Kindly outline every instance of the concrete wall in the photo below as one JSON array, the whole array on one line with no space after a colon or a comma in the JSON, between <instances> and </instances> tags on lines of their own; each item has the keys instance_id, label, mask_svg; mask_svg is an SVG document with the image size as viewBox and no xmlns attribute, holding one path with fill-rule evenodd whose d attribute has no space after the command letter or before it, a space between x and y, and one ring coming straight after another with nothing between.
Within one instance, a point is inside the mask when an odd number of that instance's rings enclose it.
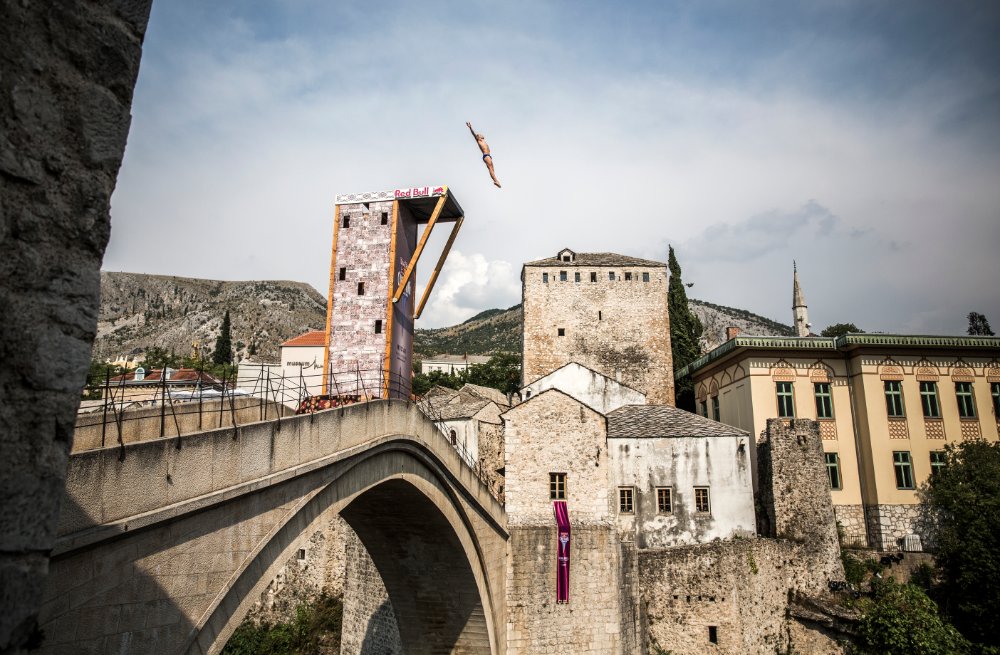
<instances>
[{"instance_id":1,"label":"concrete wall","mask_svg":"<svg viewBox=\"0 0 1000 655\"><path fill-rule=\"evenodd\" d=\"M571 521L609 525L612 521L609 461L606 440L606 422L603 416L558 390L548 390L516 406L503 415L505 427L506 510L509 524L554 525L554 516L549 491L549 473L566 473L566 496Z\"/></svg>"},{"instance_id":2,"label":"concrete wall","mask_svg":"<svg viewBox=\"0 0 1000 655\"><path fill-rule=\"evenodd\" d=\"M329 513L341 513L359 536L386 581L408 653L463 643L501 653L504 597L505 537L502 509L441 434L411 403L380 401L325 412L179 438L157 440L126 445L124 461L116 447L72 455L66 497L41 620L46 637L41 653L142 652L162 651L216 652L290 559L319 530ZM413 607L414 598L424 598L426 606ZM451 599L443 607L434 599Z\"/></svg>"},{"instance_id":3,"label":"concrete wall","mask_svg":"<svg viewBox=\"0 0 1000 655\"><path fill-rule=\"evenodd\" d=\"M17 651L32 638L57 520L76 410L86 377L99 306L99 269L110 230L109 207L130 124L130 108L151 1L30 3L2 0L0 7L0 159L0 290L0 399L0 451L0 497L4 498L0 519L0 652Z\"/></svg>"},{"instance_id":4,"label":"concrete wall","mask_svg":"<svg viewBox=\"0 0 1000 655\"><path fill-rule=\"evenodd\" d=\"M571 362L527 385L521 390L522 398L529 398L546 390L556 388L605 415L611 411L625 405L646 403L645 395L597 372L575 362Z\"/></svg>"},{"instance_id":5,"label":"concrete wall","mask_svg":"<svg viewBox=\"0 0 1000 655\"><path fill-rule=\"evenodd\" d=\"M522 382L528 384L570 362L580 363L645 394L649 402L674 404L673 373L667 302L668 273L666 267L640 268L589 267L567 264L548 266L526 266L523 270L522 292L524 313ZM568 281L559 281L560 270L568 273ZM650 274L650 282L641 281L643 272ZM625 281L625 272L631 273L633 281ZM596 282L590 282L590 273L596 273ZM575 273L580 273L581 281L575 283ZM549 281L543 283L543 273L547 273ZM558 329L564 329L564 336L558 336ZM609 273L615 275L615 281L609 280Z\"/></svg>"},{"instance_id":6,"label":"concrete wall","mask_svg":"<svg viewBox=\"0 0 1000 655\"><path fill-rule=\"evenodd\" d=\"M225 427L237 426L272 418L293 416L295 411L283 405L266 402L259 398L237 397L231 401L207 400L200 404L196 401L177 402L164 408L157 406L126 410L122 415L121 422L116 421L114 413L109 410L106 417L102 409L78 416L73 436L72 452L77 452L113 446L119 443L119 435L123 443L132 443L160 438L161 424L165 438L188 434Z\"/></svg>"},{"instance_id":7,"label":"concrete wall","mask_svg":"<svg viewBox=\"0 0 1000 655\"><path fill-rule=\"evenodd\" d=\"M634 514L617 512L618 530L623 538L635 542L639 548L657 548L706 542L716 539L728 539L736 535L753 535L756 530L748 437L695 437L631 439L615 438L607 440L613 487L632 487L634 491ZM698 513L695 508L694 491L695 486L708 488L710 495L710 513ZM658 512L656 487L671 488L673 501L671 513Z\"/></svg>"}]
</instances>

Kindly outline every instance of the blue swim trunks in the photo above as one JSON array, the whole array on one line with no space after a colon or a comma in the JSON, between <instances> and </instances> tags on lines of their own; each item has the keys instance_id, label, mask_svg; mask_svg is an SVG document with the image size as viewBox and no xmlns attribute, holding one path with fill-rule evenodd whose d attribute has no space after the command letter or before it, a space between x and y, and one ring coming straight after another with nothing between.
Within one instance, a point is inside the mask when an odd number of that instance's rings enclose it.
<instances>
[{"instance_id":1,"label":"blue swim trunks","mask_svg":"<svg viewBox=\"0 0 1000 655\"><path fill-rule=\"evenodd\" d=\"M483 160L485 161L487 157L493 158L492 157L492 155L488 153L483 155Z\"/></svg>"}]
</instances>

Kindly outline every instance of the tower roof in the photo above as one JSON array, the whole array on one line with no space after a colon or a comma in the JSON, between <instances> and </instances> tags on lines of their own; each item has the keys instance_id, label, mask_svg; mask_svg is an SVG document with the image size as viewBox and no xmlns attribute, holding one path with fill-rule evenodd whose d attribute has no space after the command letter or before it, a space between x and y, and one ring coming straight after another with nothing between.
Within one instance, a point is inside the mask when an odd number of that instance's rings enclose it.
<instances>
[{"instance_id":1,"label":"tower roof","mask_svg":"<svg viewBox=\"0 0 1000 655\"><path fill-rule=\"evenodd\" d=\"M793 309L797 307L805 307L806 305L803 292L802 292L797 271L797 267L795 262L793 259Z\"/></svg>"}]
</instances>

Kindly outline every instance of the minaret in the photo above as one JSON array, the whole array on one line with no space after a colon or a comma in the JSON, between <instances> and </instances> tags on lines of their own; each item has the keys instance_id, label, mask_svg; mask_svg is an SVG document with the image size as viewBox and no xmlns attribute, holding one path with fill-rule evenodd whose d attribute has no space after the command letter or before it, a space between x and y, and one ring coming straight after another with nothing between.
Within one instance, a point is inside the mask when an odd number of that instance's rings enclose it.
<instances>
[{"instance_id":1,"label":"minaret","mask_svg":"<svg viewBox=\"0 0 1000 655\"><path fill-rule=\"evenodd\" d=\"M801 289L797 272L797 266L793 259L793 321L797 336L802 337L808 337L811 325L808 320L807 306Z\"/></svg>"}]
</instances>

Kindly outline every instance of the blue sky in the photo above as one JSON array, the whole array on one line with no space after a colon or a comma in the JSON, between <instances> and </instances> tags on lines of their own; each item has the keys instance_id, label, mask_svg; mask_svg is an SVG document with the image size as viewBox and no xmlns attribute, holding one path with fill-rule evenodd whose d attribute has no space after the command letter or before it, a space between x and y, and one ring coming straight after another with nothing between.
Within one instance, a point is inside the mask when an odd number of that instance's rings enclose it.
<instances>
[{"instance_id":1,"label":"blue sky","mask_svg":"<svg viewBox=\"0 0 1000 655\"><path fill-rule=\"evenodd\" d=\"M620 6L594 2L332 3L304 0L212 3L155 1L134 100L132 129L112 208L112 234L104 269L226 279L289 279L308 282L325 295L335 193L448 183L467 212L465 225L420 326L450 325L486 308L511 306L520 300L519 265L569 246L579 251L613 251L665 261L667 244L674 245L695 298L745 308L789 323L792 258L797 260L815 329L844 320L878 332L963 333L968 311L984 312L1000 328L1000 38L1000 5L986 2L638 2ZM493 188L464 121L487 135L503 190Z\"/></svg>"}]
</instances>

